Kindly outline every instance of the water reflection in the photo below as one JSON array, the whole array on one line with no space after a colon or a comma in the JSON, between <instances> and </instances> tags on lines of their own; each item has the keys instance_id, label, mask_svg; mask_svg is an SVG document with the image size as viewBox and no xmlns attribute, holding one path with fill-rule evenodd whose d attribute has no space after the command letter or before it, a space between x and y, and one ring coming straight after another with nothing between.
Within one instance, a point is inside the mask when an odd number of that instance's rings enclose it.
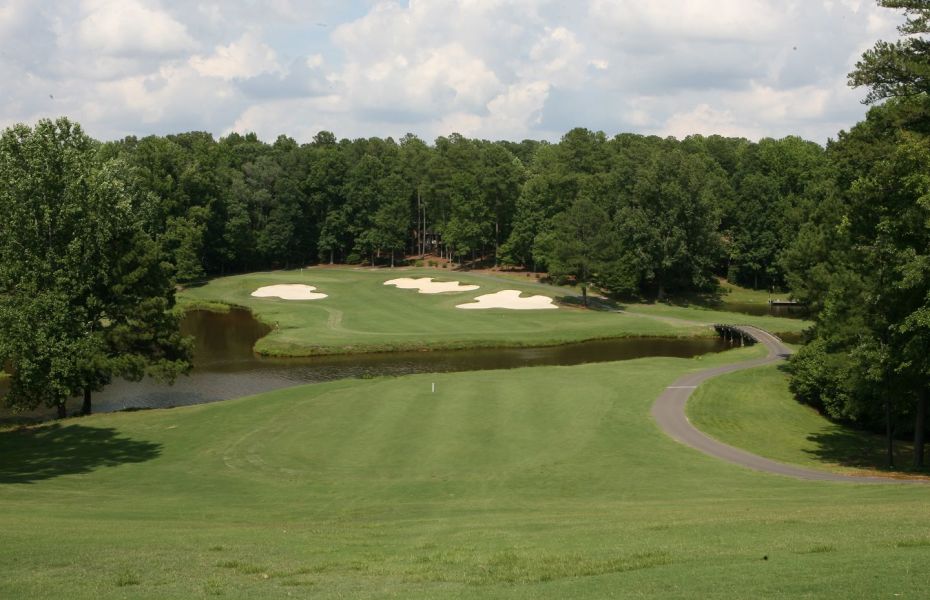
<instances>
[{"instance_id":1,"label":"water reflection","mask_svg":"<svg viewBox=\"0 0 930 600\"><path fill-rule=\"evenodd\" d=\"M203 403L251 395L300 384L322 382L354 377L393 376L417 373L469 371L547 365L565 365L624 360L652 356L689 357L725 350L732 346L720 338L688 339L639 338L596 341L541 348L519 348L429 352L405 352L328 356L292 359L258 357L251 352L255 341L267 333L268 328L255 320L247 310L233 310L225 314L192 310L185 319L181 327L186 334L195 336L195 368L190 376L181 378L171 386L148 380L135 383L118 381L94 396L94 411L105 412L135 408L159 408Z\"/></svg>"},{"instance_id":2,"label":"water reflection","mask_svg":"<svg viewBox=\"0 0 930 600\"><path fill-rule=\"evenodd\" d=\"M794 304L778 304L774 305L768 304L741 302L726 302L719 306L720 310L745 314L756 316L769 316L798 319L802 319L808 316L807 306Z\"/></svg>"}]
</instances>

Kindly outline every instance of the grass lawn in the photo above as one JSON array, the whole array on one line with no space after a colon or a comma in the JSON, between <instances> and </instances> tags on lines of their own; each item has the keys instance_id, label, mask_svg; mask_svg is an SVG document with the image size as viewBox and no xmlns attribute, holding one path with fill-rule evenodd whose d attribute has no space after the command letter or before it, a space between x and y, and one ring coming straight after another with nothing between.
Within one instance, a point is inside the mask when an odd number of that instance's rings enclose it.
<instances>
[{"instance_id":1,"label":"grass lawn","mask_svg":"<svg viewBox=\"0 0 930 600\"><path fill-rule=\"evenodd\" d=\"M501 277L483 273L455 272L438 269L392 269L313 268L296 271L258 273L215 279L202 286L185 289L179 296L181 304L214 308L218 302L249 307L258 318L277 327L272 333L259 341L255 349L260 353L280 356L421 349L449 349L488 346L539 346L611 337L640 336L684 337L711 334L705 324L714 322L751 323L778 331L798 331L806 325L802 321L757 317L691 308L632 306L622 313L566 307L549 311L463 310L454 307L475 297L509 288L558 298L572 292L561 288L515 277ZM482 286L474 292L427 295L383 285L384 281L400 277L432 277ZM314 301L290 301L249 296L258 287L284 283L311 284L330 297Z\"/></svg>"},{"instance_id":2,"label":"grass lawn","mask_svg":"<svg viewBox=\"0 0 930 600\"><path fill-rule=\"evenodd\" d=\"M656 304L633 304L624 306L624 310L633 315L701 322L705 324L730 324L753 325L777 334L786 333L799 333L810 326L810 322L802 320L769 316L756 316L711 309L695 305L687 306L677 306L658 303Z\"/></svg>"},{"instance_id":3,"label":"grass lawn","mask_svg":"<svg viewBox=\"0 0 930 600\"><path fill-rule=\"evenodd\" d=\"M811 408L796 402L788 388L788 376L775 365L718 377L701 386L687 404L689 419L702 431L726 443L778 461L840 472L856 472L865 469L882 469L886 463L884 436L851 430L828 420ZM903 467L912 464L913 445L899 441L896 445L896 464Z\"/></svg>"},{"instance_id":4,"label":"grass lawn","mask_svg":"<svg viewBox=\"0 0 930 600\"><path fill-rule=\"evenodd\" d=\"M725 302L766 305L770 299L777 299L786 300L790 297L790 292L782 290L777 290L773 292L764 289L760 290L742 287L734 283L728 281L722 278L718 278L718 284L723 291L720 300Z\"/></svg>"},{"instance_id":5,"label":"grass lawn","mask_svg":"<svg viewBox=\"0 0 930 600\"><path fill-rule=\"evenodd\" d=\"M659 598L822 598L927 597L930 593L930 532L926 487L805 482L753 472L702 455L665 437L650 420L649 407L663 387L687 371L761 354L757 346L697 359L652 358L618 363L344 381L289 389L251 398L178 409L91 416L35 429L0 432L0 598L476 598L654 597Z\"/></svg>"}]
</instances>

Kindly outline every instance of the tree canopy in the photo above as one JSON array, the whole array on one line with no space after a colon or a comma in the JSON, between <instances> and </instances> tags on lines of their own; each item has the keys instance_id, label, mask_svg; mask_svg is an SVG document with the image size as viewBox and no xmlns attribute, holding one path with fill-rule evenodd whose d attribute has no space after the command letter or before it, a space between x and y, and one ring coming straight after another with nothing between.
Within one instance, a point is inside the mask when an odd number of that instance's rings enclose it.
<instances>
[{"instance_id":1,"label":"tree canopy","mask_svg":"<svg viewBox=\"0 0 930 600\"><path fill-rule=\"evenodd\" d=\"M231 134L219 140L199 132L126 139L101 145L101 156L120 159L129 168L136 193L155 199L143 214L143 227L158 243L180 283L225 273L327 262L394 264L398 256L434 253L455 262L551 270L551 241L560 216L583 197L608 216L613 258L591 273L591 282L612 294L653 296L712 287L714 274L726 276L736 283L762 288L785 285L784 254L796 229L807 218L809 188L817 184L824 162L823 147L795 138L754 142L737 138L690 136L684 140L627 134L610 136L578 127L566 133L559 142L492 142L451 134L429 144L409 133L399 141L378 138L340 139L325 130L303 145L283 135L269 145L250 135Z\"/></svg>"},{"instance_id":2,"label":"tree canopy","mask_svg":"<svg viewBox=\"0 0 930 600\"><path fill-rule=\"evenodd\" d=\"M868 117L829 145L827 153L831 169L813 197L817 200L810 222L800 228L795 246L784 256L792 289L815 309L815 327L810 334L811 340L792 362L792 389L799 398L826 411L831 416L869 426L884 425L888 441L888 462L892 463L894 438L902 433L914 433L914 467L923 467L928 395L930 389L928 309L930 302L930 141L926 125L930 120L927 80L930 64L926 42L920 34L928 33L929 4L914 0L883 0L882 6L904 9L907 19L900 29L905 38L892 43L881 41L865 53L850 77L850 85L870 87L866 102L886 101L869 110Z\"/></svg>"},{"instance_id":3,"label":"tree canopy","mask_svg":"<svg viewBox=\"0 0 930 600\"><path fill-rule=\"evenodd\" d=\"M922 36L930 32L930 4L925 0L877 0L880 6L900 9L905 13L906 20L898 29L903 38L892 42L879 41L870 49L865 52L849 76L849 84L854 87L868 87L868 93L864 101L871 104L888 98L924 95L930 91L930 42Z\"/></svg>"},{"instance_id":4,"label":"tree canopy","mask_svg":"<svg viewBox=\"0 0 930 600\"><path fill-rule=\"evenodd\" d=\"M137 192L127 166L119 161L98 159L99 145L66 119L40 121L33 129L22 125L5 130L0 138L0 253L0 361L9 366L11 382L7 403L26 408L44 404L57 407L62 415L67 398L84 395L84 412L90 412L90 392L103 388L115 375L135 380L149 374L170 379L190 368L190 345L178 333L178 317L173 311L174 291L170 264L162 260L159 242L144 231L140 216L157 210L162 199Z\"/></svg>"}]
</instances>

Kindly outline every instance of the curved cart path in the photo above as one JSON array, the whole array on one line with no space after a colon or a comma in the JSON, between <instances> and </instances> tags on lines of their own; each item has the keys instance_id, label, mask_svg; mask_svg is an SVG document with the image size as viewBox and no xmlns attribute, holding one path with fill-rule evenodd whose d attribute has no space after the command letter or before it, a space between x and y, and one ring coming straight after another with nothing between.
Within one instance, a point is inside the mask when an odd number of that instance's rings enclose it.
<instances>
[{"instance_id":1,"label":"curved cart path","mask_svg":"<svg viewBox=\"0 0 930 600\"><path fill-rule=\"evenodd\" d=\"M699 451L719 459L759 471L807 480L867 483L902 484L926 484L930 481L921 479L897 479L882 477L847 475L803 468L774 461L725 444L706 435L694 427L686 417L685 406L690 395L700 383L715 376L750 368L778 362L786 358L791 352L780 339L761 329L749 326L739 326L740 330L754 338L768 349L768 355L762 358L705 370L683 376L666 388L652 406L652 415L659 427L672 438Z\"/></svg>"}]
</instances>

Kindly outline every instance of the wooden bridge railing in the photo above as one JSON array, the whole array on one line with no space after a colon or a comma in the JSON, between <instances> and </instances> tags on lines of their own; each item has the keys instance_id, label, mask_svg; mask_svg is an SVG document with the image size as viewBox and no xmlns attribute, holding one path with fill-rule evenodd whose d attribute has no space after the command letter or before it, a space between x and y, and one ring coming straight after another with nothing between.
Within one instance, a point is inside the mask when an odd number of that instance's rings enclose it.
<instances>
[{"instance_id":1,"label":"wooden bridge railing","mask_svg":"<svg viewBox=\"0 0 930 600\"><path fill-rule=\"evenodd\" d=\"M737 342L740 346L747 345L745 346L753 345L759 341L740 326L736 325L715 324L714 327L718 335L728 341Z\"/></svg>"}]
</instances>

